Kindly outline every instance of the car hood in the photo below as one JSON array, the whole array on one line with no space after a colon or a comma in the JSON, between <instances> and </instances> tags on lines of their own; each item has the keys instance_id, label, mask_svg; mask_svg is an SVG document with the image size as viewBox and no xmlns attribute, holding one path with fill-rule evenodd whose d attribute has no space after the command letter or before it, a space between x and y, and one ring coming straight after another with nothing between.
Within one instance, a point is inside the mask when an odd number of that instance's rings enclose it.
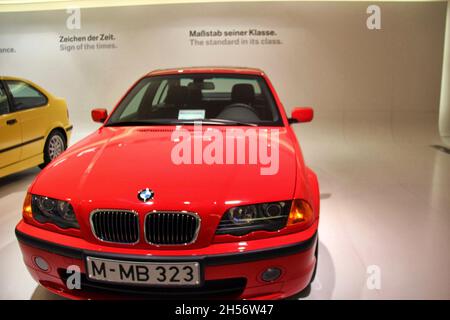
<instances>
[{"instance_id":1,"label":"car hood","mask_svg":"<svg viewBox=\"0 0 450 320\"><path fill-rule=\"evenodd\" d=\"M193 210L197 212L203 208L217 207L219 211L230 205L284 200L292 198L295 190L297 165L294 142L285 127L277 128L279 145L279 158L278 169L273 175L261 174L263 168L268 168L270 164L263 164L258 160L256 164L175 164L171 153L177 143L173 137L174 130L184 130L192 135L193 144L201 138L195 136L193 126L153 126L151 127L103 127L70 148L42 171L30 189L32 193L71 201L75 206L84 205L85 209L106 208L124 208L136 210ZM138 199L138 191L148 187L154 191L154 200L144 203ZM274 138L271 129L258 127L256 130L258 138L264 135ZM231 127L212 126L202 128L201 132L216 129L223 133ZM245 139L246 148L248 157L249 140ZM268 144L275 144L275 140L268 139ZM235 127L234 130L245 129L250 127ZM192 148L192 159L196 151Z\"/></svg>"}]
</instances>

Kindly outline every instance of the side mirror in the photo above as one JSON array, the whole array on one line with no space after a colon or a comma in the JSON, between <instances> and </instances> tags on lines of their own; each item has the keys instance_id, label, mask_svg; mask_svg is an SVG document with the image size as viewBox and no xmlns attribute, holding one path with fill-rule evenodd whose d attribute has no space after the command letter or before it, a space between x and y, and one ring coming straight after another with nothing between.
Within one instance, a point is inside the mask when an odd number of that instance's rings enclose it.
<instances>
[{"instance_id":1,"label":"side mirror","mask_svg":"<svg viewBox=\"0 0 450 320\"><path fill-rule=\"evenodd\" d=\"M312 120L314 116L314 112L312 108L310 107L295 107L292 112L291 114L291 118L289 118L289 123L299 123L308 122L312 121Z\"/></svg>"},{"instance_id":2,"label":"side mirror","mask_svg":"<svg viewBox=\"0 0 450 320\"><path fill-rule=\"evenodd\" d=\"M91 116L93 121L95 122L104 123L108 116L108 113L106 109L94 109L92 110L91 111Z\"/></svg>"}]
</instances>

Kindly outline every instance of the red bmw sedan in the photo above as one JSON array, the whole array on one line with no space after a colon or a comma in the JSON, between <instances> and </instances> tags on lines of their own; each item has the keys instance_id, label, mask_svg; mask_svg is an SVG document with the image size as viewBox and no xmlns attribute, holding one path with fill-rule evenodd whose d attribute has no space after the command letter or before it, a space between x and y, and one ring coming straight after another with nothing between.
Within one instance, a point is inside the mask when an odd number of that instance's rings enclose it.
<instances>
[{"instance_id":1,"label":"red bmw sedan","mask_svg":"<svg viewBox=\"0 0 450 320\"><path fill-rule=\"evenodd\" d=\"M37 282L58 295L75 299L144 298L194 298L271 299L287 298L305 289L313 279L317 265L319 209L319 189L316 174L305 165L299 145L291 124L312 121L313 111L309 108L294 108L291 117L287 116L277 94L265 73L258 69L242 68L204 67L153 71L138 80L121 99L110 115L103 109L93 109L92 120L103 123L100 128L53 160L37 177L28 190L23 207L23 218L16 227L16 233L27 268Z\"/></svg>"}]
</instances>

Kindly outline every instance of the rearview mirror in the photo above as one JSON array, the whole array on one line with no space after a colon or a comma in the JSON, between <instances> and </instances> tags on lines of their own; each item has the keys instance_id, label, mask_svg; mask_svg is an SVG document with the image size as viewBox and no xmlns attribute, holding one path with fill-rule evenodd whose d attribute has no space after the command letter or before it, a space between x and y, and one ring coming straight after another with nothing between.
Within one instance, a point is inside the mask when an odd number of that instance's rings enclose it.
<instances>
[{"instance_id":1,"label":"rearview mirror","mask_svg":"<svg viewBox=\"0 0 450 320\"><path fill-rule=\"evenodd\" d=\"M94 109L92 110L91 111L91 116L93 121L95 122L104 123L108 116L108 113L106 109Z\"/></svg>"},{"instance_id":2,"label":"rearview mirror","mask_svg":"<svg viewBox=\"0 0 450 320\"><path fill-rule=\"evenodd\" d=\"M203 81L201 82L192 82L188 84L188 88L193 88L201 90L214 90L215 88L215 86L214 82L209 82Z\"/></svg>"},{"instance_id":3,"label":"rearview mirror","mask_svg":"<svg viewBox=\"0 0 450 320\"><path fill-rule=\"evenodd\" d=\"M288 119L290 124L291 123L299 123L308 122L312 121L312 120L314 116L314 112L312 108L310 107L295 107L292 111L291 116L292 117Z\"/></svg>"}]
</instances>

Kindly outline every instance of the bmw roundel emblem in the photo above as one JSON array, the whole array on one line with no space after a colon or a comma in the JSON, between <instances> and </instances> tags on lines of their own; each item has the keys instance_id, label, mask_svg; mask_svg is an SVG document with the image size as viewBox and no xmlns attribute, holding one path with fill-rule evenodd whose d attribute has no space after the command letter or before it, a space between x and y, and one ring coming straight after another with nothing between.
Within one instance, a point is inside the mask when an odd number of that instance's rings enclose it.
<instances>
[{"instance_id":1,"label":"bmw roundel emblem","mask_svg":"<svg viewBox=\"0 0 450 320\"><path fill-rule=\"evenodd\" d=\"M151 189L147 188L143 189L138 192L138 199L144 202L148 202L146 201L153 199L154 193Z\"/></svg>"}]
</instances>

